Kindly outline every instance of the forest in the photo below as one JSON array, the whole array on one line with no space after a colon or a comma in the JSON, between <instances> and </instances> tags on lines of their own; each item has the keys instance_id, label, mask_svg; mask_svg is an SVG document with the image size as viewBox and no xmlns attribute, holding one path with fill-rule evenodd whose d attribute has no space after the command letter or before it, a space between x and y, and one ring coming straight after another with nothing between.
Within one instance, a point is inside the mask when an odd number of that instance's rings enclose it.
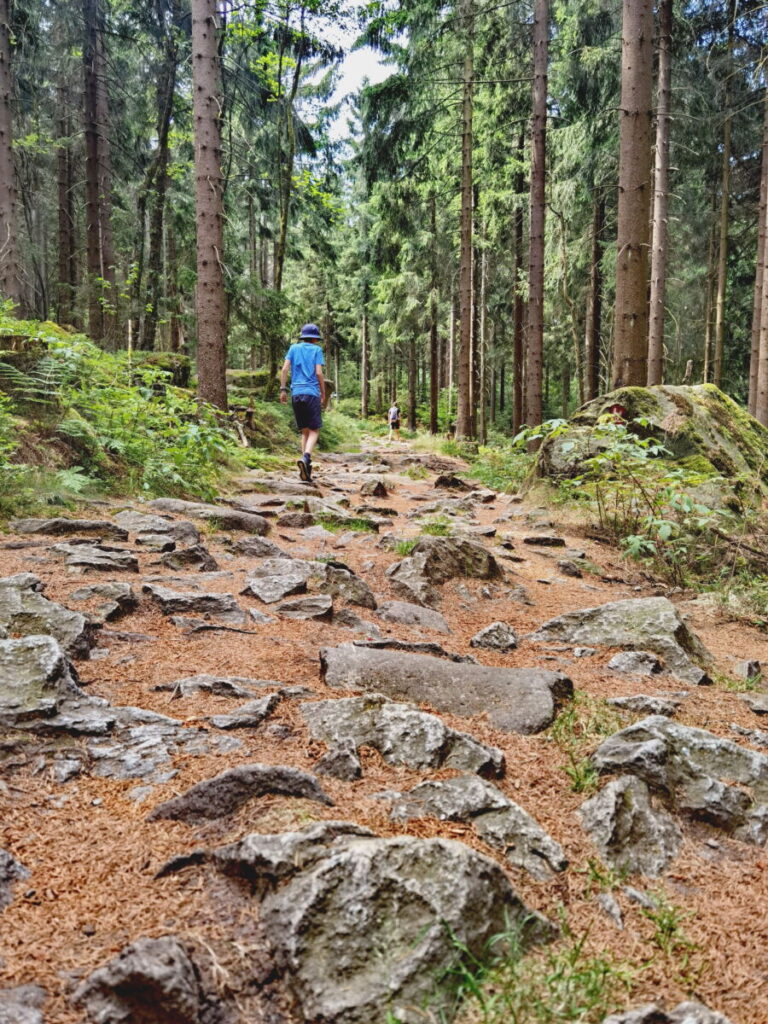
<instances>
[{"instance_id":1,"label":"forest","mask_svg":"<svg viewBox=\"0 0 768 1024\"><path fill-rule=\"evenodd\" d=\"M243 401L238 384L267 401L274 399L284 350L304 320L320 324L338 408L354 416L381 415L397 393L410 426L480 440L567 415L584 402L619 385L712 382L768 423L768 277L765 262L768 120L765 7L757 0L658 0L595 0L522 2L286 0L0 0L0 290L7 315L62 324L110 353L180 353L194 360L199 397L224 410ZM387 76L343 98L335 89L347 51L364 46Z\"/></svg>"}]
</instances>

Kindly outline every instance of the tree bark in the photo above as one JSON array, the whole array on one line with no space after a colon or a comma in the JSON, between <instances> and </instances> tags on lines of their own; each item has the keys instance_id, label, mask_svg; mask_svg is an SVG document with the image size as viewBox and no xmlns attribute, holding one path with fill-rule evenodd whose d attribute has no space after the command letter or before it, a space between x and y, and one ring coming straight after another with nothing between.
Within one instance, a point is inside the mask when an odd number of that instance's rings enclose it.
<instances>
[{"instance_id":1,"label":"tree bark","mask_svg":"<svg viewBox=\"0 0 768 1024\"><path fill-rule=\"evenodd\" d=\"M524 214L522 206L518 203L515 210L514 307L513 362L512 368L513 376L513 410L512 425L514 434L518 433L522 426L525 414L523 398L525 306L521 289L523 277ZM519 164L522 168L524 147L524 134L520 132L517 150ZM515 192L518 196L522 195L524 188L524 177L522 171L517 176Z\"/></svg>"},{"instance_id":2,"label":"tree bark","mask_svg":"<svg viewBox=\"0 0 768 1024\"><path fill-rule=\"evenodd\" d=\"M74 187L74 158L70 142L71 128L68 112L70 106L68 88L60 85L58 92L60 111L58 122L59 141L57 151L58 234L57 316L60 323L76 326L75 299L77 284L77 268L73 193Z\"/></svg>"},{"instance_id":3,"label":"tree bark","mask_svg":"<svg viewBox=\"0 0 768 1024\"><path fill-rule=\"evenodd\" d=\"M651 234L651 274L649 320L648 365L647 382L649 386L663 384L664 372L664 334L666 283L669 170L671 72L672 0L659 0L657 113L652 227Z\"/></svg>"},{"instance_id":4,"label":"tree bark","mask_svg":"<svg viewBox=\"0 0 768 1024\"><path fill-rule=\"evenodd\" d=\"M459 280L460 322L457 376L457 401L456 438L472 437L471 420L471 386L472 304L473 256L472 232L473 210L473 90L474 70L473 66L474 22L473 0L462 0L461 6L465 47L463 75L461 170L460 259Z\"/></svg>"},{"instance_id":5,"label":"tree bark","mask_svg":"<svg viewBox=\"0 0 768 1024\"><path fill-rule=\"evenodd\" d=\"M528 273L529 291L526 342L526 421L529 426L538 425L542 420L542 393L541 389L543 356L544 314L544 240L546 201L546 137L549 10L547 0L535 0L533 32L533 67L529 255Z\"/></svg>"},{"instance_id":6,"label":"tree bark","mask_svg":"<svg viewBox=\"0 0 768 1024\"><path fill-rule=\"evenodd\" d=\"M585 327L586 368L585 373L585 400L590 401L600 394L600 353L602 309L602 273L603 231L605 212L605 197L601 188L594 201L592 230L590 278Z\"/></svg>"},{"instance_id":7,"label":"tree bark","mask_svg":"<svg viewBox=\"0 0 768 1024\"><path fill-rule=\"evenodd\" d=\"M370 344L367 300L364 300L362 320L361 363L361 417L366 420L369 415L370 389L369 379L370 375Z\"/></svg>"},{"instance_id":8,"label":"tree bark","mask_svg":"<svg viewBox=\"0 0 768 1024\"><path fill-rule=\"evenodd\" d=\"M620 110L620 142L616 290L614 328L613 386L645 386L647 375L648 329L648 258L651 160L650 129L652 98L652 63L653 9L652 0L624 0L622 34L622 76Z\"/></svg>"},{"instance_id":9,"label":"tree bark","mask_svg":"<svg viewBox=\"0 0 768 1024\"><path fill-rule=\"evenodd\" d=\"M11 64L10 25L10 0L0 0L0 298L12 299L17 305L21 303L22 291L18 260L16 216L16 191L13 158L12 105L13 82Z\"/></svg>"},{"instance_id":10,"label":"tree bark","mask_svg":"<svg viewBox=\"0 0 768 1024\"><path fill-rule=\"evenodd\" d=\"M764 98L765 111L762 152L760 198L758 224L758 238L753 306L748 408L750 413L754 415L757 401L757 380L760 344L760 334L764 302L763 297L763 284L766 273L768 251L766 235L766 209L768 205L768 88L766 88Z\"/></svg>"},{"instance_id":11,"label":"tree bark","mask_svg":"<svg viewBox=\"0 0 768 1024\"><path fill-rule=\"evenodd\" d=\"M719 227L719 236L715 311L713 369L712 382L720 388L722 382L725 326L725 304L727 285L729 210L731 172L732 126L731 95L731 79L734 38L735 0L728 0L728 35L726 65L724 75L724 90L723 107L725 114L723 135L720 210L718 223Z\"/></svg>"},{"instance_id":12,"label":"tree bark","mask_svg":"<svg viewBox=\"0 0 768 1024\"><path fill-rule=\"evenodd\" d=\"M439 369L438 310L438 245L436 207L436 200L433 192L430 198L430 216L432 243L430 295L429 337L430 372L429 389L430 421L430 433L434 435L438 432Z\"/></svg>"},{"instance_id":13,"label":"tree bark","mask_svg":"<svg viewBox=\"0 0 768 1024\"><path fill-rule=\"evenodd\" d=\"M223 185L220 123L221 93L216 0L192 0L192 34L196 196L197 252L197 288L196 292L198 392L200 398L227 411L226 371L226 328L227 318L223 271Z\"/></svg>"},{"instance_id":14,"label":"tree bark","mask_svg":"<svg viewBox=\"0 0 768 1024\"><path fill-rule=\"evenodd\" d=\"M761 310L761 316L759 334L758 367L756 389L755 411L754 415L763 425L768 426L768 272L764 272L762 277ZM763 211L763 220L760 226L764 232L768 232L768 203Z\"/></svg>"}]
</instances>

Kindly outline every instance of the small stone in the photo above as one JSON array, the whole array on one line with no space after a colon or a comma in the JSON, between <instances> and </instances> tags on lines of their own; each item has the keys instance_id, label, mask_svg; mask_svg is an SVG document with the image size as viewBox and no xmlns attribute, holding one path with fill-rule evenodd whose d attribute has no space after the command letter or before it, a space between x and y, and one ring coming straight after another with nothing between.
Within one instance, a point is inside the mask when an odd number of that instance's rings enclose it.
<instances>
[{"instance_id":1,"label":"small stone","mask_svg":"<svg viewBox=\"0 0 768 1024\"><path fill-rule=\"evenodd\" d=\"M648 676L662 672L661 662L653 653L645 651L624 651L613 656L607 664L607 668L617 673L643 675Z\"/></svg>"},{"instance_id":2,"label":"small stone","mask_svg":"<svg viewBox=\"0 0 768 1024\"><path fill-rule=\"evenodd\" d=\"M739 662L734 669L734 675L738 678L746 680L752 680L761 676L762 672L761 662L756 659L747 659Z\"/></svg>"},{"instance_id":3,"label":"small stone","mask_svg":"<svg viewBox=\"0 0 768 1024\"><path fill-rule=\"evenodd\" d=\"M322 594L318 595L298 598L294 600L285 602L277 607L277 611L282 617L301 620L329 620L333 613L333 601L331 595Z\"/></svg>"},{"instance_id":4,"label":"small stone","mask_svg":"<svg viewBox=\"0 0 768 1024\"><path fill-rule=\"evenodd\" d=\"M595 648L587 647L576 647L573 652L574 656L578 658L591 657L597 653Z\"/></svg>"},{"instance_id":5,"label":"small stone","mask_svg":"<svg viewBox=\"0 0 768 1024\"><path fill-rule=\"evenodd\" d=\"M338 739L332 748L315 763L315 769L318 775L327 775L345 781L353 781L362 777L362 768L354 740L347 738Z\"/></svg>"},{"instance_id":6,"label":"small stone","mask_svg":"<svg viewBox=\"0 0 768 1024\"><path fill-rule=\"evenodd\" d=\"M597 902L607 915L616 925L619 930L623 930L624 927L623 918L620 907L614 896L609 892L600 892L596 898Z\"/></svg>"},{"instance_id":7,"label":"small stone","mask_svg":"<svg viewBox=\"0 0 768 1024\"><path fill-rule=\"evenodd\" d=\"M583 578L583 572L573 560L567 559L557 560L557 566L562 574L570 577L579 578Z\"/></svg>"},{"instance_id":8,"label":"small stone","mask_svg":"<svg viewBox=\"0 0 768 1024\"><path fill-rule=\"evenodd\" d=\"M182 571L186 569L195 569L202 572L218 571L219 565L205 546L198 544L190 547L163 554L160 560L162 564L177 571Z\"/></svg>"},{"instance_id":9,"label":"small stone","mask_svg":"<svg viewBox=\"0 0 768 1024\"><path fill-rule=\"evenodd\" d=\"M527 536L523 538L523 543L533 546L552 547L565 547L567 543L563 539L552 534L541 533Z\"/></svg>"},{"instance_id":10,"label":"small stone","mask_svg":"<svg viewBox=\"0 0 768 1024\"><path fill-rule=\"evenodd\" d=\"M506 653L517 648L518 644L518 639L513 629L506 623L497 621L479 631L470 641L470 646L476 648L487 648Z\"/></svg>"}]
</instances>

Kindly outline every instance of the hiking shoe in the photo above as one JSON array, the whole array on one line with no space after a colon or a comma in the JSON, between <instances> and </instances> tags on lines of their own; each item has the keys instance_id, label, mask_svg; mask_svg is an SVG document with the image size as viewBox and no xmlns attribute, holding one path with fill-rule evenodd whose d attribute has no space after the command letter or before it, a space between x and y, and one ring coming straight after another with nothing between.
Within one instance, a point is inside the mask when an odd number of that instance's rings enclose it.
<instances>
[{"instance_id":1,"label":"hiking shoe","mask_svg":"<svg viewBox=\"0 0 768 1024\"><path fill-rule=\"evenodd\" d=\"M302 481L309 481L310 477L310 468L304 457L301 457L297 462L300 477Z\"/></svg>"}]
</instances>

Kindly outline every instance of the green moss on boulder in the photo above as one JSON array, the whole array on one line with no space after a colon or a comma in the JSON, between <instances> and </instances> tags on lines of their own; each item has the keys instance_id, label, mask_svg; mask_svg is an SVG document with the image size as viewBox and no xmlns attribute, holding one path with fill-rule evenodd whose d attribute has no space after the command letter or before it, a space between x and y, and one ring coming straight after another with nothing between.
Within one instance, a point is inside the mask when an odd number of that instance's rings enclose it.
<instances>
[{"instance_id":1,"label":"green moss on boulder","mask_svg":"<svg viewBox=\"0 0 768 1024\"><path fill-rule=\"evenodd\" d=\"M716 478L725 478L727 489L744 501L768 494L768 430L713 384L691 386L661 385L647 388L635 387L621 388L589 402L575 413L567 430L542 444L536 466L537 476L563 479L581 475L584 461L606 447L611 442L594 431L598 421L616 405L625 409L623 416L631 430L643 437L651 437L662 443L671 454L672 461L691 473L702 484L712 484ZM647 425L633 423L638 418L646 419Z\"/></svg>"}]
</instances>

